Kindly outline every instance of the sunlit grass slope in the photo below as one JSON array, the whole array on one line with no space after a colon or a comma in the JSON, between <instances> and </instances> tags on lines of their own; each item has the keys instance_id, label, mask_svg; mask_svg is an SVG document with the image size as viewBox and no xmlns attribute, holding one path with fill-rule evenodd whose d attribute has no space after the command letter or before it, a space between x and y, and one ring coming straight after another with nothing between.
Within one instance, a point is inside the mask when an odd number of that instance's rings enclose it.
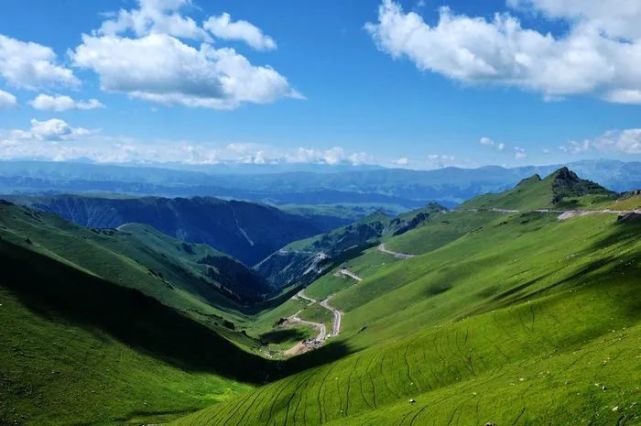
<instances>
[{"instance_id":1,"label":"sunlit grass slope","mask_svg":"<svg viewBox=\"0 0 641 426\"><path fill-rule=\"evenodd\" d=\"M613 201L616 197L614 193L593 182L582 179L573 172L566 168L562 168L542 179L537 175L522 181L513 189L499 194L490 194L474 198L462 205L462 209L489 208L530 210L538 209L555 208L589 207Z\"/></svg>"},{"instance_id":2,"label":"sunlit grass slope","mask_svg":"<svg viewBox=\"0 0 641 426\"><path fill-rule=\"evenodd\" d=\"M381 267L379 272L339 292L332 303L345 311L344 330L334 345L345 345L352 354L330 364L304 371L183 419L178 424L407 424L578 424L633 424L640 413L641 348L641 281L641 224L634 221L617 223L616 216L597 216L558 221L556 215L534 214L502 215L456 240L424 255Z\"/></svg>"}]
</instances>

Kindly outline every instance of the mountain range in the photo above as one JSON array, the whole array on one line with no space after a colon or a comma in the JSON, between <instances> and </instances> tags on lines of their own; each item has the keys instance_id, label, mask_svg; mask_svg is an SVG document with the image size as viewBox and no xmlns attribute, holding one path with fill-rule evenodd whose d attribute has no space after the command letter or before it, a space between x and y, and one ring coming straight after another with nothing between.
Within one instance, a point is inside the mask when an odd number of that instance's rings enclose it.
<instances>
[{"instance_id":1,"label":"mountain range","mask_svg":"<svg viewBox=\"0 0 641 426\"><path fill-rule=\"evenodd\" d=\"M490 192L498 192L508 189L523 179L536 174L545 176L564 165L534 166L511 168L491 166L474 169L464 169L452 167L428 171L397 169L368 166L304 166L270 165L202 166L186 169L139 166L100 165L85 163L1 161L0 166L0 193L10 194L75 193L109 193L172 197L214 196L282 205L296 204L375 203L379 206L386 205L398 212L420 207L432 201L451 207L475 196ZM641 188L641 163L606 160L586 160L565 165L584 177L598 182L610 189L619 192Z\"/></svg>"},{"instance_id":2,"label":"mountain range","mask_svg":"<svg viewBox=\"0 0 641 426\"><path fill-rule=\"evenodd\" d=\"M312 236L344 224L345 220L329 216L307 216L288 213L270 206L234 200L229 201L210 197L178 198L142 197L108 197L59 195L31 197L22 196L5 198L18 203L42 211L53 213L67 220L84 227L104 229L115 228L128 223L139 223L148 225L170 236L192 243L203 243L232 256L249 266L253 265L290 242Z\"/></svg>"}]
</instances>

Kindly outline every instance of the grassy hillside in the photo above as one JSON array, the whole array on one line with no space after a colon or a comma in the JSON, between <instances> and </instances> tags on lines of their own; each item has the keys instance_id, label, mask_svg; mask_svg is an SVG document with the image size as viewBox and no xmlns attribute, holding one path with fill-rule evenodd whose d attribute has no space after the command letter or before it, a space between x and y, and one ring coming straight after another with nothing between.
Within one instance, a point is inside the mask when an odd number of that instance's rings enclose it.
<instances>
[{"instance_id":1,"label":"grassy hillside","mask_svg":"<svg viewBox=\"0 0 641 426\"><path fill-rule=\"evenodd\" d=\"M276 299L247 310L239 300L258 299L274 288L239 263L209 247L177 241L145 225L126 225L117 230L85 230L48 215L7 204L0 205L0 283L0 322L9 326L0 329L0 424L140 424L164 422L181 425L328 424L370 425L471 424L641 424L641 357L641 312L639 278L641 271L641 214L622 218L606 213L559 220L559 210L581 208L632 210L638 203L638 193L618 198L603 188L563 168L542 180L536 175L506 193L482 196L451 212L434 205L393 218L377 213L349 226L290 244L280 254L296 253L289 262L272 264L299 281L311 265L314 279L304 292L319 301L331 295L331 304L345 313L340 334L317 350L283 361L283 351L316 334L310 327L282 326L282 320L298 312L301 318L332 325L333 316L321 306L290 298L296 291L292 285Z\"/></svg>"},{"instance_id":2,"label":"grassy hillside","mask_svg":"<svg viewBox=\"0 0 641 426\"><path fill-rule=\"evenodd\" d=\"M434 203L430 203L426 207L408 212L393 218L379 211L369 215L349 225L309 238L293 242L271 255L255 267L256 271L274 285L286 286L296 284L305 285L310 283L340 263L358 256L364 251L380 242L381 238L388 236L399 235L419 226L433 216L445 211L444 207Z\"/></svg>"},{"instance_id":3,"label":"grassy hillside","mask_svg":"<svg viewBox=\"0 0 641 426\"><path fill-rule=\"evenodd\" d=\"M262 299L273 289L261 278L241 264L205 245L188 244L168 237L149 227L138 225L128 225L118 230L93 230L81 228L49 214L39 213L29 209L4 203L0 207L0 236L10 241L21 243L27 242L30 249L49 256L121 285L137 289L148 295L205 323L215 326L221 326L223 317L239 322L244 317L237 312L243 307L238 301L249 302Z\"/></svg>"},{"instance_id":4,"label":"grassy hillside","mask_svg":"<svg viewBox=\"0 0 641 426\"><path fill-rule=\"evenodd\" d=\"M639 283L641 268L641 221L618 222L616 215L587 216L559 222L556 214L494 212L470 231L458 223L461 236L451 235L413 259L381 263L361 283L334 287L338 292L331 303L345 312L343 330L337 340L315 354L331 353L333 346L344 348L349 355L328 364L306 370L180 420L177 424L195 425L225 423L230 424L486 424L633 424L639 422L641 393L637 384L641 378L641 364L637 348L641 339ZM443 224L436 220L387 242L392 247L396 238L406 239L433 226L442 228ZM541 208L540 203L527 201L529 206Z\"/></svg>"},{"instance_id":5,"label":"grassy hillside","mask_svg":"<svg viewBox=\"0 0 641 426\"><path fill-rule=\"evenodd\" d=\"M208 328L182 315L138 291L114 284L70 264L31 250L31 243L15 244L3 236L0 240L0 256L3 266L0 272L0 349L0 424L139 424L164 420L228 398L251 387L245 383L260 383L271 368L265 361L246 353Z\"/></svg>"},{"instance_id":6,"label":"grassy hillside","mask_svg":"<svg viewBox=\"0 0 641 426\"><path fill-rule=\"evenodd\" d=\"M513 189L499 194L489 194L475 198L463 204L461 208L466 209L480 209L487 208L530 210L552 208L577 208L593 206L613 201L616 197L614 193L593 182L579 178L575 173L566 168L561 168L542 180L538 174L523 180Z\"/></svg>"}]
</instances>

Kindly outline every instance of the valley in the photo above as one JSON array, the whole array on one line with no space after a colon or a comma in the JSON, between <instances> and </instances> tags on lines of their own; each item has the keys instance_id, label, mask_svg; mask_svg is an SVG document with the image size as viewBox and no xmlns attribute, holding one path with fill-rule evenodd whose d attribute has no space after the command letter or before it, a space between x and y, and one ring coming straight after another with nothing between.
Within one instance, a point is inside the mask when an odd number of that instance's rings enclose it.
<instances>
[{"instance_id":1,"label":"valley","mask_svg":"<svg viewBox=\"0 0 641 426\"><path fill-rule=\"evenodd\" d=\"M190 242L159 231L151 224L122 223L116 228L89 228L70 223L28 200L23 207L6 201L0 207L0 254L7 265L2 274L2 321L12 326L0 333L4 348L0 353L7 369L0 379L7 386L0 393L0 419L7 423L40 424L55 417L53 424L82 423L109 424L164 423L184 425L231 424L424 424L429 421L474 424L485 422L527 424L549 419L564 425L578 416L598 424L641 416L636 403L641 396L634 384L641 367L633 349L640 338L636 296L641 254L641 196L615 194L563 168L544 178L530 177L506 192L476 197L451 210L434 203L392 218L378 211L347 225L281 245L252 268L209 245ZM261 240L232 216L232 224L250 249ZM91 399L76 397L84 385L95 392ZM560 398L571 403L562 410L552 402ZM303 219L282 216L286 227ZM128 404L113 403L128 393ZM47 371L61 378L49 383ZM40 367L35 372L28 369L35 361ZM35 395L40 403L29 406Z\"/></svg>"},{"instance_id":2,"label":"valley","mask_svg":"<svg viewBox=\"0 0 641 426\"><path fill-rule=\"evenodd\" d=\"M0 426L641 426L641 0L509 0L468 2L460 0L285 1L127 0L2 0L0 8Z\"/></svg>"}]
</instances>

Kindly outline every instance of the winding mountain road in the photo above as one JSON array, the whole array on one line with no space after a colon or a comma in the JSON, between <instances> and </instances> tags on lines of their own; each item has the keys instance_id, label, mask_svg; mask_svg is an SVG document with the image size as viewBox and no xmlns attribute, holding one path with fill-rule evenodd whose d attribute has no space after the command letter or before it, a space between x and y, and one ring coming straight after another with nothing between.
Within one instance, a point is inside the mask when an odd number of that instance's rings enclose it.
<instances>
[{"instance_id":1,"label":"winding mountain road","mask_svg":"<svg viewBox=\"0 0 641 426\"><path fill-rule=\"evenodd\" d=\"M411 254L395 252L387 249L384 243L381 243L377 248L380 252L394 256L395 258L403 260L404 259L409 259L415 257L415 255Z\"/></svg>"},{"instance_id":2,"label":"winding mountain road","mask_svg":"<svg viewBox=\"0 0 641 426\"><path fill-rule=\"evenodd\" d=\"M310 303L310 305L317 303L317 300L314 299L309 297L304 294L304 288L297 293L295 297L302 299Z\"/></svg>"},{"instance_id":3,"label":"winding mountain road","mask_svg":"<svg viewBox=\"0 0 641 426\"><path fill-rule=\"evenodd\" d=\"M327 328L325 324L301 319L299 316L302 310L287 318L288 323L310 326L318 330L318 335L312 339L299 342L291 348L283 353L287 356L292 356L304 353L319 347L330 337L337 336L340 332L343 312L335 308L328 303L334 295L328 297L319 303L316 299L306 296L303 289L291 298L294 299L301 299L307 301L310 306L317 303L324 308L332 312L333 318L333 322L331 334L327 334Z\"/></svg>"},{"instance_id":4,"label":"winding mountain road","mask_svg":"<svg viewBox=\"0 0 641 426\"><path fill-rule=\"evenodd\" d=\"M348 277L358 282L361 282L362 280L363 279L356 274L349 270L345 268L341 268L340 270L339 268L338 274L341 275Z\"/></svg>"},{"instance_id":5,"label":"winding mountain road","mask_svg":"<svg viewBox=\"0 0 641 426\"><path fill-rule=\"evenodd\" d=\"M298 315L302 312L298 310L298 312L289 318L288 319L290 322L309 326L318 329L318 335L313 339L316 341L321 342L327 339L327 329L324 323L318 323L301 319Z\"/></svg>"},{"instance_id":6,"label":"winding mountain road","mask_svg":"<svg viewBox=\"0 0 641 426\"><path fill-rule=\"evenodd\" d=\"M333 295L320 302L320 306L321 306L333 313L334 317L333 325L332 330L332 334L329 336L337 336L340 332L342 318L343 312L329 305L330 299L335 296Z\"/></svg>"}]
</instances>

